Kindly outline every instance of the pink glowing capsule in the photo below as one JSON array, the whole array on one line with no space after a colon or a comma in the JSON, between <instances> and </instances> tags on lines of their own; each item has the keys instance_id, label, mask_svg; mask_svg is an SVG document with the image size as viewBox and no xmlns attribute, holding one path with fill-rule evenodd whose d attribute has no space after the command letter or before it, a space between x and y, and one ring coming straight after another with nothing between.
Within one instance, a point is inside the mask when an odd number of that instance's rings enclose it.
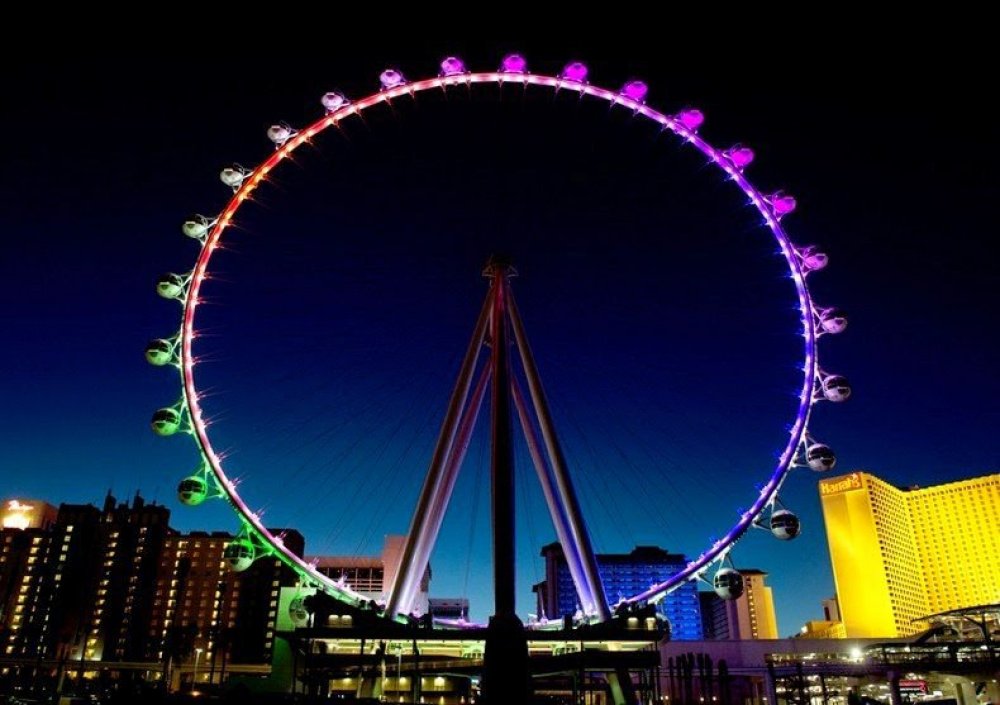
<instances>
[{"instance_id":1,"label":"pink glowing capsule","mask_svg":"<svg viewBox=\"0 0 1000 705\"><path fill-rule=\"evenodd\" d=\"M446 58L441 62L440 69L442 76L448 76L457 75L465 73L465 65L459 58L452 56Z\"/></svg>"},{"instance_id":2,"label":"pink glowing capsule","mask_svg":"<svg viewBox=\"0 0 1000 705\"><path fill-rule=\"evenodd\" d=\"M704 114L699 110L695 108L687 108L678 113L675 117L688 131L696 131L704 123Z\"/></svg>"},{"instance_id":3,"label":"pink glowing capsule","mask_svg":"<svg viewBox=\"0 0 1000 705\"><path fill-rule=\"evenodd\" d=\"M767 197L767 201L770 203L775 214L779 218L795 210L797 203L793 196L784 194L783 192L779 191Z\"/></svg>"},{"instance_id":4,"label":"pink glowing capsule","mask_svg":"<svg viewBox=\"0 0 1000 705\"><path fill-rule=\"evenodd\" d=\"M572 62L565 67L561 75L561 78L576 82L583 82L587 80L588 68L582 62Z\"/></svg>"},{"instance_id":5,"label":"pink glowing capsule","mask_svg":"<svg viewBox=\"0 0 1000 705\"><path fill-rule=\"evenodd\" d=\"M506 73L525 73L527 69L527 63L525 58L518 54L509 54L503 58L500 71Z\"/></svg>"},{"instance_id":6,"label":"pink glowing capsule","mask_svg":"<svg viewBox=\"0 0 1000 705\"><path fill-rule=\"evenodd\" d=\"M401 85L405 83L405 79L402 73L398 70L390 67L381 73L379 79L384 91Z\"/></svg>"},{"instance_id":7,"label":"pink glowing capsule","mask_svg":"<svg viewBox=\"0 0 1000 705\"><path fill-rule=\"evenodd\" d=\"M645 98L648 92L648 85L642 81L636 80L626 82L621 91L622 95L631 100L638 102L642 102Z\"/></svg>"},{"instance_id":8,"label":"pink glowing capsule","mask_svg":"<svg viewBox=\"0 0 1000 705\"><path fill-rule=\"evenodd\" d=\"M725 155L736 168L741 171L752 162L755 156L753 150L738 143L725 152Z\"/></svg>"}]
</instances>

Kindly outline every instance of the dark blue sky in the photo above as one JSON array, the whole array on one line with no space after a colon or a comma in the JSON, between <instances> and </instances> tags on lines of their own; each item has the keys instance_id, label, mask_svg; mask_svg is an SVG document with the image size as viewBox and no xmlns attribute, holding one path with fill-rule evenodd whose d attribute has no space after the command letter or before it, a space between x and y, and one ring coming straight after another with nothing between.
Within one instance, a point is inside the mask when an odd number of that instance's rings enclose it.
<instances>
[{"instance_id":1,"label":"dark blue sky","mask_svg":"<svg viewBox=\"0 0 1000 705\"><path fill-rule=\"evenodd\" d=\"M734 191L692 153L627 116L574 98L511 88L402 101L295 158L247 211L207 290L198 351L208 359L199 375L220 448L229 449L248 498L271 522L301 528L310 551L374 552L383 533L404 530L455 369L485 289L477 271L491 251L508 251L522 272L514 284L599 550L626 550L637 541L695 553L726 528L769 470L793 408L798 350L792 292L770 242ZM997 128L985 108L976 55L931 55L915 43L888 48L859 37L849 58L822 43L680 63L676 53L582 41L441 41L240 60L145 54L64 62L26 57L14 66L3 118L9 139L0 171L0 225L6 236L1 268L8 284L3 355L0 495L96 502L109 485L122 495L138 489L172 507L177 528L230 528L236 524L220 509L179 508L172 487L197 460L189 442L154 438L147 427L150 411L174 399L175 379L141 359L146 339L171 333L178 310L152 293L157 274L189 267L196 251L178 227L192 212L212 213L226 201L217 170L234 160L252 165L270 150L263 131L277 119L300 125L320 115L318 96L335 87L355 97L374 90L379 70L392 63L413 77L433 74L440 56L458 52L472 68L493 68L506 50L522 50L535 70L553 72L571 58L589 61L594 82L614 86L635 76L651 83L650 103L670 111L691 103L706 111L705 137L722 146L739 140L755 147L754 182L795 193L801 208L786 222L796 241L822 243L832 264L812 281L818 302L845 306L852 318L847 334L824 340L823 364L852 378L856 395L848 404L818 410L813 432L838 450L841 469L864 468L898 484L926 484L997 470L986 441L998 422L993 337ZM771 571L783 634L819 615L818 600L833 592L813 473L791 477L784 497L803 517L805 536L788 546L757 534L738 548L736 562ZM485 443L477 437L434 563L436 593L469 593L480 616L489 612ZM522 500L522 584L540 578L533 556L552 533L534 490ZM794 57L794 76L778 69Z\"/></svg>"}]
</instances>

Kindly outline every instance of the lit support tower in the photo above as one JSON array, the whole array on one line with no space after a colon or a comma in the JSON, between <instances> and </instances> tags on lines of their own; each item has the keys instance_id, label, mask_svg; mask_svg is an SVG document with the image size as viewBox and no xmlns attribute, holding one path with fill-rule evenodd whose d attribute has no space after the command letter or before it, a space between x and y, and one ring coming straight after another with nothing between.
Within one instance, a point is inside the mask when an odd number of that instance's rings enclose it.
<instances>
[{"instance_id":1,"label":"lit support tower","mask_svg":"<svg viewBox=\"0 0 1000 705\"><path fill-rule=\"evenodd\" d=\"M491 284L459 373L404 546L399 571L389 591L385 612L392 616L411 613L420 577L425 571L487 390L490 385L493 426L493 487L494 549L497 613L513 612L513 509L508 510L508 494L513 495L513 479L505 476L507 466L513 463L510 449L512 408L517 414L561 546L586 617L603 621L612 618L589 537L556 433L523 325L511 293L509 279L517 274L508 261L493 257L483 273ZM517 352L529 393L524 393L511 362L510 352ZM478 372L480 355L485 346L491 355Z\"/></svg>"}]
</instances>

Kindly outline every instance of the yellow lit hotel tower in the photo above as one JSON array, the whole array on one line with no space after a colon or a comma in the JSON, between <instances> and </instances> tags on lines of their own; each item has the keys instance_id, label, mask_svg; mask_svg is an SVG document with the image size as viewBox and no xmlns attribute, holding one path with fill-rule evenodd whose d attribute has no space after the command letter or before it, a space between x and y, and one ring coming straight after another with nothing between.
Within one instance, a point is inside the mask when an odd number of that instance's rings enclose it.
<instances>
[{"instance_id":1,"label":"yellow lit hotel tower","mask_svg":"<svg viewBox=\"0 0 1000 705\"><path fill-rule=\"evenodd\" d=\"M899 489L865 472L855 472L845 476L820 481L819 489L840 610L847 637L905 637L923 628L912 619L956 608L1000 602L1000 473L924 488Z\"/></svg>"}]
</instances>

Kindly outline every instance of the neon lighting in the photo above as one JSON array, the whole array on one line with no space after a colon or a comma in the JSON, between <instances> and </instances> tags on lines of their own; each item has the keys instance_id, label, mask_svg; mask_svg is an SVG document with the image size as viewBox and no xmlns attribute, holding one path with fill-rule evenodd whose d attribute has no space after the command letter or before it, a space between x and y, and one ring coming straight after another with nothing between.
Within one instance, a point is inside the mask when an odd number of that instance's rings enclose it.
<instances>
[{"instance_id":1,"label":"neon lighting","mask_svg":"<svg viewBox=\"0 0 1000 705\"><path fill-rule=\"evenodd\" d=\"M765 224L779 245L793 279L804 328L804 370L800 402L787 444L771 476L752 505L723 537L676 575L627 600L631 602L655 601L680 584L703 575L712 564L721 561L735 543L774 500L790 469L796 452L803 444L815 391L822 397L816 344L818 316L804 279L807 272L826 266L826 256L807 247L800 254L778 220L791 210L766 198L740 171L752 160L752 150L721 152L695 133L705 119L700 110L687 109L672 118L642 103L638 90L617 92L582 82L586 75L586 66L569 65L561 78L528 74L526 59L513 53L504 58L500 71L468 73L459 80L469 84L500 84L513 81L529 85L577 90L580 94L626 108L676 134L728 174L762 216ZM192 432L209 467L229 501L251 532L272 554L304 576L309 575L326 593L352 604L359 604L363 597L315 571L313 567L278 544L237 493L212 446L200 409L194 373L192 342L195 337L194 318L199 292L212 256L237 210L269 172L306 141L301 133L266 158L253 172L239 169L240 181L234 185L235 193L211 229L200 252L185 297L180 346L180 371ZM337 125L341 120L396 97L455 85L455 76L440 76L406 84L401 72L391 68L380 75L382 90L349 104L340 94L325 94L322 103L330 112L304 130L310 136Z\"/></svg>"}]
</instances>

